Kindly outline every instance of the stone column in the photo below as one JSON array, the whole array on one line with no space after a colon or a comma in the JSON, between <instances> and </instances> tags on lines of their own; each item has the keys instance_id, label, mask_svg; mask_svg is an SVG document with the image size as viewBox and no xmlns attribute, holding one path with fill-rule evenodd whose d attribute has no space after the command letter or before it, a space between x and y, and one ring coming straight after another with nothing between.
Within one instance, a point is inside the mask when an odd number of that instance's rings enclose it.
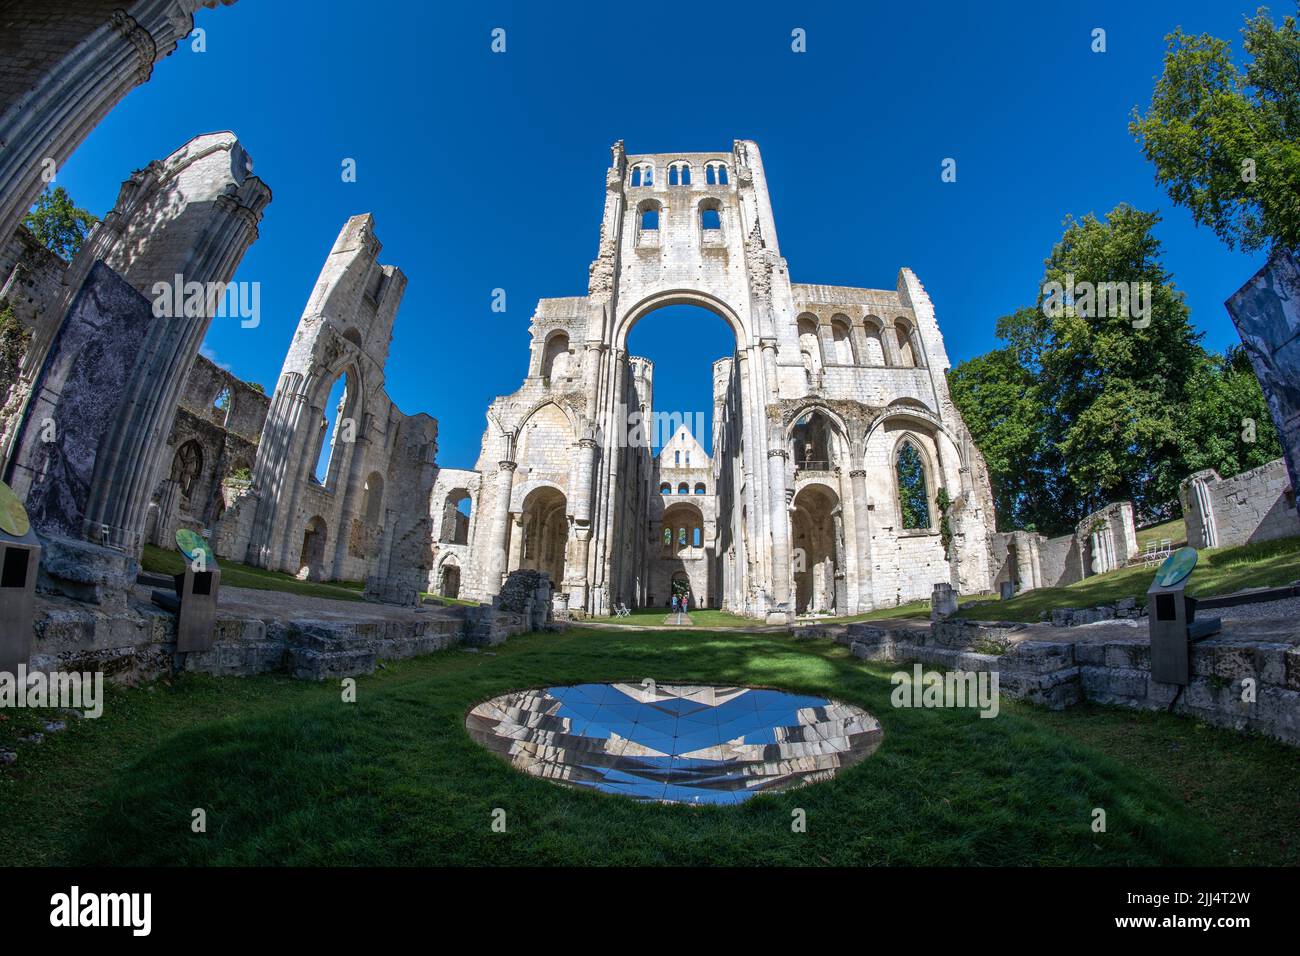
<instances>
[{"instance_id":1,"label":"stone column","mask_svg":"<svg viewBox=\"0 0 1300 956\"><path fill-rule=\"evenodd\" d=\"M832 326L829 318L822 316L818 319L817 334L823 366L831 366L839 364L834 341Z\"/></svg>"},{"instance_id":2,"label":"stone column","mask_svg":"<svg viewBox=\"0 0 1300 956\"><path fill-rule=\"evenodd\" d=\"M855 365L864 366L869 363L869 356L867 346L864 321L863 317L856 317L851 320L850 336Z\"/></svg>"},{"instance_id":3,"label":"stone column","mask_svg":"<svg viewBox=\"0 0 1300 956\"><path fill-rule=\"evenodd\" d=\"M881 329L881 341L883 354L887 365L893 367L898 367L902 365L902 361L897 340L897 330L892 323L888 323Z\"/></svg>"},{"instance_id":4,"label":"stone column","mask_svg":"<svg viewBox=\"0 0 1300 956\"><path fill-rule=\"evenodd\" d=\"M483 586L485 593L492 595L499 593L502 583L503 570L506 565L511 493L513 485L513 478L517 463L509 459L498 462L492 531L488 546L488 560L486 574Z\"/></svg>"},{"instance_id":5,"label":"stone column","mask_svg":"<svg viewBox=\"0 0 1300 956\"><path fill-rule=\"evenodd\" d=\"M857 612L861 613L870 610L874 602L872 591L872 561L870 550L868 502L865 479L866 473L864 469L850 470L851 490L853 501L855 550L857 566L856 580L858 585Z\"/></svg>"},{"instance_id":6,"label":"stone column","mask_svg":"<svg viewBox=\"0 0 1300 956\"><path fill-rule=\"evenodd\" d=\"M585 610L588 586L590 541L591 534L592 494L597 443L593 437L584 437L579 442L578 454L574 471L573 527L575 540L573 548L574 563L571 568L566 565L566 585L568 589L570 607Z\"/></svg>"},{"instance_id":7,"label":"stone column","mask_svg":"<svg viewBox=\"0 0 1300 956\"><path fill-rule=\"evenodd\" d=\"M529 524L528 515L522 512L511 516L514 525L513 532L510 537L506 573L521 568L524 557L524 548Z\"/></svg>"},{"instance_id":8,"label":"stone column","mask_svg":"<svg viewBox=\"0 0 1300 956\"><path fill-rule=\"evenodd\" d=\"M791 556L790 523L786 498L786 463L789 455L783 447L773 447L768 449L769 483L769 512L771 521L772 589L775 613L788 615L791 610Z\"/></svg>"},{"instance_id":9,"label":"stone column","mask_svg":"<svg viewBox=\"0 0 1300 956\"><path fill-rule=\"evenodd\" d=\"M848 612L848 596L847 589L843 510L842 505L833 511L834 554L833 585L834 608L836 613L842 615Z\"/></svg>"},{"instance_id":10,"label":"stone column","mask_svg":"<svg viewBox=\"0 0 1300 956\"><path fill-rule=\"evenodd\" d=\"M1016 575L1022 591L1032 590L1035 586L1037 577L1033 564L1032 543L1027 535L1016 535Z\"/></svg>"}]
</instances>

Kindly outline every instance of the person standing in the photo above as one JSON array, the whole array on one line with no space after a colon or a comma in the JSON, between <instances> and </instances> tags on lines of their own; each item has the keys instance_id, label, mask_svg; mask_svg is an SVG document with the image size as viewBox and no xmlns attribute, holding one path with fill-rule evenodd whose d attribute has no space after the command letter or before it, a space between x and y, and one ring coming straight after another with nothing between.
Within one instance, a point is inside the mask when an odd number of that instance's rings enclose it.
<instances>
[{"instance_id":1,"label":"person standing","mask_svg":"<svg viewBox=\"0 0 1300 956\"><path fill-rule=\"evenodd\" d=\"M678 613L679 605L679 599L678 595L674 592L672 599L672 612L674 615Z\"/></svg>"}]
</instances>

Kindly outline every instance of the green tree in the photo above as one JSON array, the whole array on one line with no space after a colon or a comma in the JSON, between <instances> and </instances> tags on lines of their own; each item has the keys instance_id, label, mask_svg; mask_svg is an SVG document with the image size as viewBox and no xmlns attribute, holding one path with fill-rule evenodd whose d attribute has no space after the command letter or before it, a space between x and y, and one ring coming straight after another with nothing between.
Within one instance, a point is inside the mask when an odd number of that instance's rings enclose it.
<instances>
[{"instance_id":1,"label":"green tree","mask_svg":"<svg viewBox=\"0 0 1300 956\"><path fill-rule=\"evenodd\" d=\"M961 363L949 373L949 389L988 465L994 493L998 530L1029 529L1051 524L1052 497L1048 492L1056 466L1043 459L1046 412L1037 389L1037 381L1013 348L999 348Z\"/></svg>"},{"instance_id":2,"label":"green tree","mask_svg":"<svg viewBox=\"0 0 1300 956\"><path fill-rule=\"evenodd\" d=\"M1150 108L1144 117L1135 108L1130 129L1148 159L1156 165L1156 178L1176 204L1189 208L1197 224L1208 224L1227 245L1252 252L1272 242L1290 250L1300 246L1300 37L1295 16L1286 16L1278 27L1262 6L1243 28L1244 48L1251 58L1242 72L1231 60L1229 42L1205 34L1190 36L1178 30L1169 35L1163 73L1156 83Z\"/></svg>"},{"instance_id":3,"label":"green tree","mask_svg":"<svg viewBox=\"0 0 1300 956\"><path fill-rule=\"evenodd\" d=\"M1031 527L1048 533L1065 530L1110 501L1132 499L1141 518L1157 519L1175 512L1179 482L1187 473L1189 430L1183 418L1206 359L1182 296L1161 264L1161 246L1151 232L1160 217L1120 204L1103 221L1094 216L1066 220L1064 234L1049 256L1036 304L999 319L998 334L1007 346L953 369L953 397L990 465L1002 527ZM1108 309L1083 297L1114 282L1145 293L1127 303L1117 297Z\"/></svg>"},{"instance_id":4,"label":"green tree","mask_svg":"<svg viewBox=\"0 0 1300 956\"><path fill-rule=\"evenodd\" d=\"M1189 385L1189 397L1180 420L1185 454L1184 468L1187 474L1212 467L1224 478L1261 465L1282 456L1281 445L1257 378L1244 347L1232 346L1223 354L1205 354Z\"/></svg>"},{"instance_id":5,"label":"green tree","mask_svg":"<svg viewBox=\"0 0 1300 956\"><path fill-rule=\"evenodd\" d=\"M76 254L85 238L99 220L86 210L75 206L65 189L60 186L44 192L24 219L24 223L37 239L51 251L65 260L69 260Z\"/></svg>"}]
</instances>

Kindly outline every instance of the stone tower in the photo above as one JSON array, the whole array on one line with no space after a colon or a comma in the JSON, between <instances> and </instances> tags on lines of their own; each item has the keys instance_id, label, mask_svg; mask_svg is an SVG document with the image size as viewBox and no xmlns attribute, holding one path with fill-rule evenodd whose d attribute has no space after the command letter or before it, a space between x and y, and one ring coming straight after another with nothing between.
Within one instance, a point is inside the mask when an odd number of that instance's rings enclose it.
<instances>
[{"instance_id":1,"label":"stone tower","mask_svg":"<svg viewBox=\"0 0 1300 956\"><path fill-rule=\"evenodd\" d=\"M572 608L603 615L616 603L643 604L650 594L646 554L662 547L663 531L654 521L671 503L659 501L647 448L628 440L630 414L641 405L635 359L625 352L629 329L654 310L679 303L700 306L720 316L735 334L735 352L714 367L714 402L720 424L712 437L714 544L692 556L714 568L708 589L712 603L749 615L783 620L799 612L847 613L927 597L934 582L952 583L967 593L989 588L988 538L994 519L986 469L947 393L947 357L929 298L911 270L902 269L893 291L793 283L781 253L758 145L737 140L730 152L627 155L620 141L612 149L598 249L586 297L541 300L531 326L533 364L522 389L493 403L477 469L483 476L472 585L481 597L496 593L503 573L533 561L532 539L519 534L545 500L549 566Z\"/></svg>"}]
</instances>

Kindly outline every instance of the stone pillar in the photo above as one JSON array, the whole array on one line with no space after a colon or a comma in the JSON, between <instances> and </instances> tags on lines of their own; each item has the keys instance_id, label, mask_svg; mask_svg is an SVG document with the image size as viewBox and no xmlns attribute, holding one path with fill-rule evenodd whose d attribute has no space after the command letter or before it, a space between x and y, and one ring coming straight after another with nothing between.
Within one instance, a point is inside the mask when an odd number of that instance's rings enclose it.
<instances>
[{"instance_id":1,"label":"stone pillar","mask_svg":"<svg viewBox=\"0 0 1300 956\"><path fill-rule=\"evenodd\" d=\"M865 479L866 473L864 469L850 470L851 490L853 499L855 554L856 552L858 593L856 611L860 613L870 610L874 603L872 591L872 560L870 552L869 521L868 502Z\"/></svg>"},{"instance_id":2,"label":"stone pillar","mask_svg":"<svg viewBox=\"0 0 1300 956\"><path fill-rule=\"evenodd\" d=\"M885 325L881 331L881 343L886 365L893 367L898 367L902 365L902 360L898 345L897 330L892 322Z\"/></svg>"},{"instance_id":3,"label":"stone pillar","mask_svg":"<svg viewBox=\"0 0 1300 956\"><path fill-rule=\"evenodd\" d=\"M502 460L498 464L494 510L491 536L488 546L488 560L483 588L486 594L494 595L500 592L507 554L511 492L512 494L513 478L517 463L510 460Z\"/></svg>"},{"instance_id":4,"label":"stone pillar","mask_svg":"<svg viewBox=\"0 0 1300 956\"><path fill-rule=\"evenodd\" d=\"M832 327L829 317L821 316L818 321L817 330L817 335L823 366L839 365L836 353Z\"/></svg>"},{"instance_id":5,"label":"stone pillar","mask_svg":"<svg viewBox=\"0 0 1300 956\"><path fill-rule=\"evenodd\" d=\"M842 615L848 612L848 598L847 589L843 510L842 505L834 510L833 514L834 546L835 566L833 572L834 604L835 613Z\"/></svg>"},{"instance_id":6,"label":"stone pillar","mask_svg":"<svg viewBox=\"0 0 1300 956\"><path fill-rule=\"evenodd\" d=\"M51 58L46 53L64 27L56 23L47 27L30 16L14 18L16 32L0 44L0 57L16 64L22 58L46 56L46 61L29 77L22 78L30 86L18 96L0 103L0 236L10 236L47 183L42 177L53 162L56 171L111 109L133 89L150 78L154 64L171 53L193 27L193 13L198 6L214 7L218 0L137 0L105 15L103 22L58 56ZM57 9L42 14L52 20L59 17ZM22 69L7 64L5 74ZM235 0L220 0L227 6Z\"/></svg>"},{"instance_id":7,"label":"stone pillar","mask_svg":"<svg viewBox=\"0 0 1300 956\"><path fill-rule=\"evenodd\" d=\"M851 345L855 364L861 366L869 365L869 356L866 339L864 319L860 316L852 318L850 333Z\"/></svg>"},{"instance_id":8,"label":"stone pillar","mask_svg":"<svg viewBox=\"0 0 1300 956\"><path fill-rule=\"evenodd\" d=\"M573 523L574 539L571 550L574 560L566 565L565 582L556 582L557 588L562 584L568 588L570 607L585 611L588 585L592 506L592 495L597 443L592 436L580 438L577 458L573 474Z\"/></svg>"},{"instance_id":9,"label":"stone pillar","mask_svg":"<svg viewBox=\"0 0 1300 956\"><path fill-rule=\"evenodd\" d=\"M104 542L102 530L108 528L107 544L139 554L146 511L161 468L160 456L171 430L179 397L221 299L208 297L197 315L175 305L194 284L228 283L258 232L257 226L271 197L269 188L251 173L251 161L232 133L198 136L160 164L152 164L124 211L120 239L105 251L105 263L154 302L154 322L149 326L129 381L124 386L119 416L100 444L85 514L84 535L90 540ZM175 295L153 296L152 285L165 281Z\"/></svg>"},{"instance_id":10,"label":"stone pillar","mask_svg":"<svg viewBox=\"0 0 1300 956\"><path fill-rule=\"evenodd\" d=\"M1027 536L1017 534L1016 547L1016 575L1022 592L1035 588L1036 576L1033 564L1032 544Z\"/></svg>"},{"instance_id":11,"label":"stone pillar","mask_svg":"<svg viewBox=\"0 0 1300 956\"><path fill-rule=\"evenodd\" d=\"M511 515L514 527L509 542L507 564L505 569L507 573L521 568L524 557L524 546L528 532L529 517L525 512Z\"/></svg>"},{"instance_id":12,"label":"stone pillar","mask_svg":"<svg viewBox=\"0 0 1300 956\"><path fill-rule=\"evenodd\" d=\"M773 447L768 449L769 483L769 511L771 523L772 587L773 601L776 606L771 610L780 615L789 615L791 608L791 556L790 523L786 498L786 464L789 453L782 447Z\"/></svg>"}]
</instances>

